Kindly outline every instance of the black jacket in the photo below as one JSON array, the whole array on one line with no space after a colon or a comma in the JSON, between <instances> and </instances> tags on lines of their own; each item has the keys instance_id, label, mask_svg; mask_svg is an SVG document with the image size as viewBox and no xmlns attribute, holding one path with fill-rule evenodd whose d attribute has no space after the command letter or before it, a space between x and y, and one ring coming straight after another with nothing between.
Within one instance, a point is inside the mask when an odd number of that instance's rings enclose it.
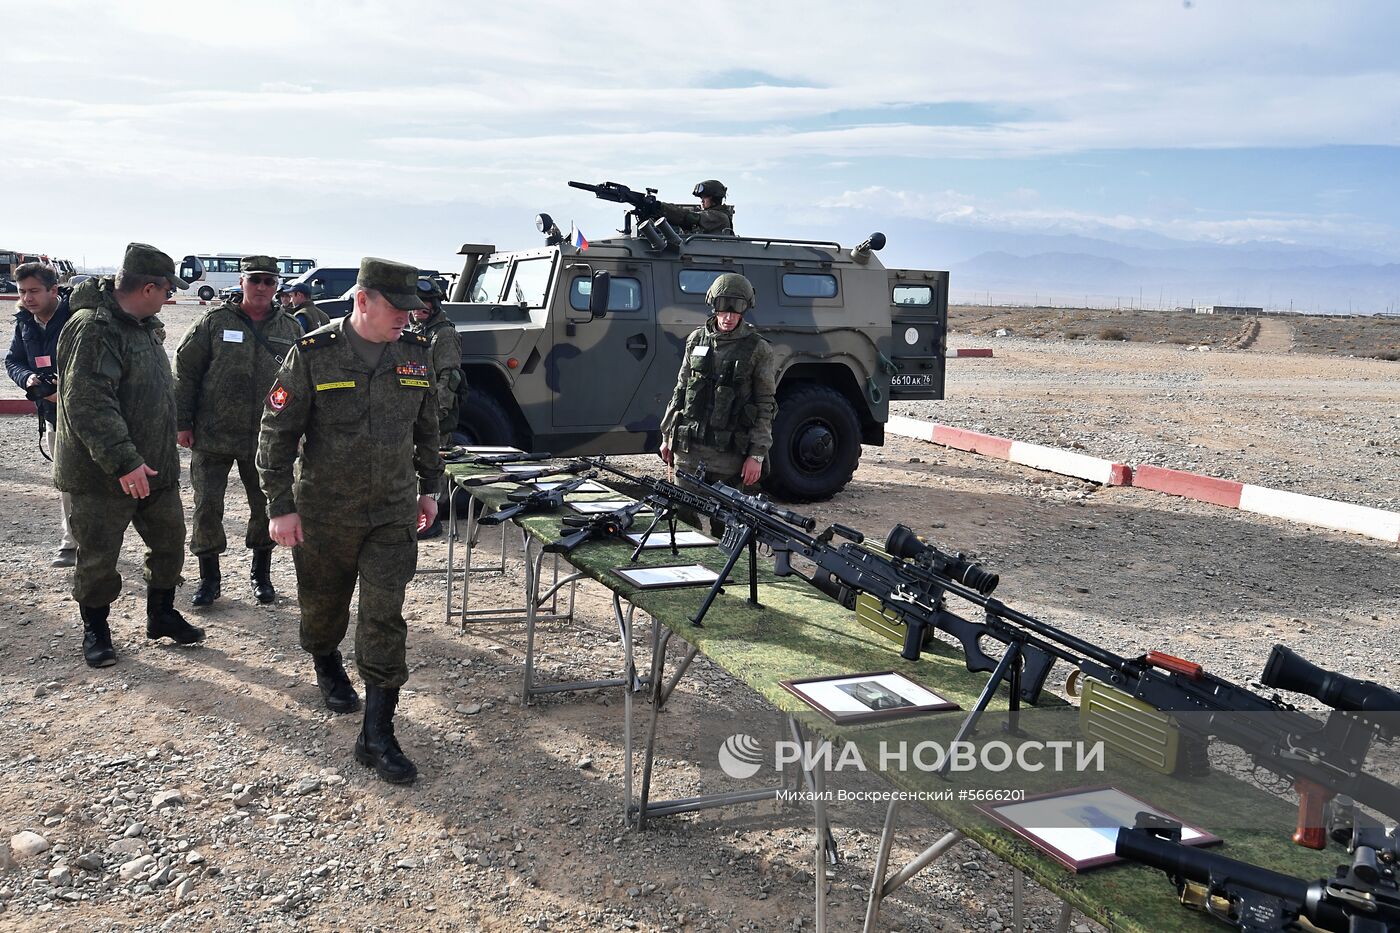
<instances>
[{"instance_id":1,"label":"black jacket","mask_svg":"<svg viewBox=\"0 0 1400 933\"><path fill-rule=\"evenodd\" d=\"M47 325L40 325L29 310L21 309L15 313L15 332L5 363L8 375L23 390L31 375L52 376L57 372L57 349L59 336L71 315L68 297L63 295L53 316ZM51 425L56 421L56 404L41 399L37 404L40 412Z\"/></svg>"}]
</instances>

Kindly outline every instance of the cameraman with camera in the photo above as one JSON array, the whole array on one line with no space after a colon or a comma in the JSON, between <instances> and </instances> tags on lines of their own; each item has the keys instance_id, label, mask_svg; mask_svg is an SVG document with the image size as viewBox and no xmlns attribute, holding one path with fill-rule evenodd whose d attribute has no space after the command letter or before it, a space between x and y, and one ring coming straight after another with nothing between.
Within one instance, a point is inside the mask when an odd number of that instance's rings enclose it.
<instances>
[{"instance_id":1,"label":"cameraman with camera","mask_svg":"<svg viewBox=\"0 0 1400 933\"><path fill-rule=\"evenodd\" d=\"M51 439L55 437L57 394L56 350L60 333L70 317L68 297L59 295L57 271L51 266L38 262L29 262L16 267L15 275L19 296L14 337L6 359L6 369L10 377L35 404L41 419L41 432L46 424ZM69 525L71 502L69 494L61 493L63 536L51 566L69 567L75 564L77 546Z\"/></svg>"}]
</instances>

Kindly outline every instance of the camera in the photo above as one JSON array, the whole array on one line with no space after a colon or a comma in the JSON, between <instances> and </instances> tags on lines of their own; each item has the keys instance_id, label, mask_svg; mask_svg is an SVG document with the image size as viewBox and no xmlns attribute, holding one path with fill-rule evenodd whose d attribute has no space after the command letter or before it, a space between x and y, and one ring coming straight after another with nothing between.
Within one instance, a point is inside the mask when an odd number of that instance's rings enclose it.
<instances>
[{"instance_id":1,"label":"camera","mask_svg":"<svg viewBox=\"0 0 1400 933\"><path fill-rule=\"evenodd\" d=\"M25 389L26 399L36 403L56 393L58 378L56 374L45 374L39 376L39 381Z\"/></svg>"}]
</instances>

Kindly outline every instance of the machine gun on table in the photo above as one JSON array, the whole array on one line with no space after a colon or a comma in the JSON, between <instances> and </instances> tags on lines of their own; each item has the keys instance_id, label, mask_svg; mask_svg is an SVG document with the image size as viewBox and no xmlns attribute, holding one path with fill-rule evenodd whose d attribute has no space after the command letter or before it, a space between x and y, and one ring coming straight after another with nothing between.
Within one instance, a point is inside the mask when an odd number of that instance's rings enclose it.
<instances>
[{"instance_id":1,"label":"machine gun on table","mask_svg":"<svg viewBox=\"0 0 1400 933\"><path fill-rule=\"evenodd\" d=\"M597 470L589 470L572 480L560 483L547 490L518 490L508 494L507 499L511 503L488 515L484 515L478 520L481 525L495 525L514 518L518 515L558 509L563 505L565 495L583 486L597 476Z\"/></svg>"},{"instance_id":2,"label":"machine gun on table","mask_svg":"<svg viewBox=\"0 0 1400 933\"><path fill-rule=\"evenodd\" d=\"M1305 920L1314 928L1335 933L1400 933L1400 891L1397 887L1397 861L1400 855L1396 829L1388 830L1352 812L1352 824L1343 831L1334 828L1333 834L1348 845L1351 862L1337 866L1335 876L1310 882L1180 843L1181 825L1148 812L1139 813L1134 829L1119 828L1115 851L1121 857L1163 870L1177 887L1183 904L1249 933L1280 933L1301 928L1298 921Z\"/></svg>"},{"instance_id":3,"label":"machine gun on table","mask_svg":"<svg viewBox=\"0 0 1400 933\"><path fill-rule=\"evenodd\" d=\"M1315 849L1326 845L1323 810L1330 798L1341 793L1394 819L1400 819L1400 789L1363 771L1370 745L1378 736L1389 742L1394 735L1366 713L1384 709L1400 710L1400 694L1375 684L1340 677L1276 649L1265 674L1266 685L1306 692L1336 707L1323 723L1275 697L1265 697L1207 672L1199 665L1155 651L1129 659L1016 610L989 595L998 582L995 574L927 544L902 525L896 525L886 541L891 557L862 546L862 533L835 523L814 537L815 522L699 476L678 472L687 489L659 480L632 477L662 499L670 499L726 523L723 547L730 560L691 621L698 625L744 550L750 553L750 602L757 604L755 545L761 543L772 549L776 576L795 575L852 609L857 593L868 593L907 626L902 657L917 660L928 629L939 630L959 640L968 670L992 674L954 741L965 739L1003 682L1008 683L1013 718L1022 701L1035 702L1056 660L1062 660L1091 677L1170 716L1194 750L1193 761L1206 764L1205 748L1216 737L1249 753L1259 765L1290 781L1300 796L1295 842ZM945 597L951 594L982 609L982 621L968 620L947 609ZM792 567L794 553L814 564L809 576ZM1005 646L1000 658L989 655L982 646L988 640ZM837 535L849 540L833 546Z\"/></svg>"}]
</instances>

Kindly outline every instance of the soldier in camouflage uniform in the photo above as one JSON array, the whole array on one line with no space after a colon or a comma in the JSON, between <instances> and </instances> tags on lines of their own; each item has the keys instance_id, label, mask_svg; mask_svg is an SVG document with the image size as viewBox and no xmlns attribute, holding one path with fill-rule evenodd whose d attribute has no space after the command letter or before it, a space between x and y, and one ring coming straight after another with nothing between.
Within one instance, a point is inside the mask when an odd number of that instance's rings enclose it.
<instances>
[{"instance_id":1,"label":"soldier in camouflage uniform","mask_svg":"<svg viewBox=\"0 0 1400 933\"><path fill-rule=\"evenodd\" d=\"M294 550L301 618L300 642L313 657L318 684L328 709L352 712L360 702L345 672L338 648L348 629L350 600L359 580L356 663L365 684L365 722L355 746L355 758L392 783L411 783L418 772L394 738L393 719L401 685L407 681L406 626L402 613L405 589L417 566L416 528L433 522L443 466L438 450L438 407L426 336L407 332L408 312L423 307L416 294L417 270L412 266L368 257L361 263L352 313L298 340L267 396L256 461L269 506L271 537ZM300 446L300 473L293 473Z\"/></svg>"},{"instance_id":2,"label":"soldier in camouflage uniform","mask_svg":"<svg viewBox=\"0 0 1400 933\"><path fill-rule=\"evenodd\" d=\"M230 470L236 463L250 509L244 544L251 550L251 583L257 602L270 605L276 597L269 573L273 543L269 536L266 502L260 487L255 462L259 427L264 400L285 357L304 332L296 320L273 304L273 294L279 283L277 261L270 256L254 255L241 260L242 300L230 300L206 312L187 332L175 355L178 443L193 450L190 463L194 502L190 551L198 559L200 581L192 599L194 606L210 606L221 594L220 555L227 545L223 522L225 494Z\"/></svg>"},{"instance_id":3,"label":"soldier in camouflage uniform","mask_svg":"<svg viewBox=\"0 0 1400 933\"><path fill-rule=\"evenodd\" d=\"M203 640L204 631L189 624L174 608L175 589L181 582L185 526L179 488L180 462L176 445L175 403L170 362L159 341L157 312L174 289L187 287L168 255L146 244L129 244L118 276L85 280L69 300L74 313L58 341L59 395L54 477L56 487L72 494L71 527L79 545L72 592L84 624L83 657L92 668L116 663L108 620L110 605L121 592L121 578L116 567L126 528L133 524L147 545L144 574L147 585L147 636L189 644Z\"/></svg>"},{"instance_id":4,"label":"soldier in camouflage uniform","mask_svg":"<svg viewBox=\"0 0 1400 933\"><path fill-rule=\"evenodd\" d=\"M665 463L693 473L703 463L707 480L744 489L758 484L772 440L772 424L776 409L776 363L771 345L743 316L754 304L754 289L743 275L728 272L716 278L705 296L714 313L687 338L676 386L661 423L662 443L658 452ZM682 518L698 526L698 515L682 513ZM712 533L723 534L723 528L712 521Z\"/></svg>"},{"instance_id":5,"label":"soldier in camouflage uniform","mask_svg":"<svg viewBox=\"0 0 1400 933\"><path fill-rule=\"evenodd\" d=\"M411 331L425 335L431 342L431 354L439 411L439 446L445 448L452 447L452 436L458 424L458 401L464 379L462 369L461 341L455 325L446 316L442 308L443 293L432 280L422 277L418 281L418 297L426 304L424 310L412 312ZM419 540L434 538L441 534L441 514L445 503L446 483L444 479L444 486L439 495L439 515L429 527L420 532Z\"/></svg>"},{"instance_id":6,"label":"soldier in camouflage uniform","mask_svg":"<svg viewBox=\"0 0 1400 933\"><path fill-rule=\"evenodd\" d=\"M733 235L733 207L723 203L728 190L720 181L711 179L698 183L693 190L693 196L700 199L700 210L696 210L694 205L685 205L666 202L657 202L664 217L673 224L683 236L697 233Z\"/></svg>"},{"instance_id":7,"label":"soldier in camouflage uniform","mask_svg":"<svg viewBox=\"0 0 1400 933\"><path fill-rule=\"evenodd\" d=\"M311 287L304 283L299 283L289 288L290 311L306 333L328 324L330 320L329 316L317 306L311 298Z\"/></svg>"}]
</instances>

